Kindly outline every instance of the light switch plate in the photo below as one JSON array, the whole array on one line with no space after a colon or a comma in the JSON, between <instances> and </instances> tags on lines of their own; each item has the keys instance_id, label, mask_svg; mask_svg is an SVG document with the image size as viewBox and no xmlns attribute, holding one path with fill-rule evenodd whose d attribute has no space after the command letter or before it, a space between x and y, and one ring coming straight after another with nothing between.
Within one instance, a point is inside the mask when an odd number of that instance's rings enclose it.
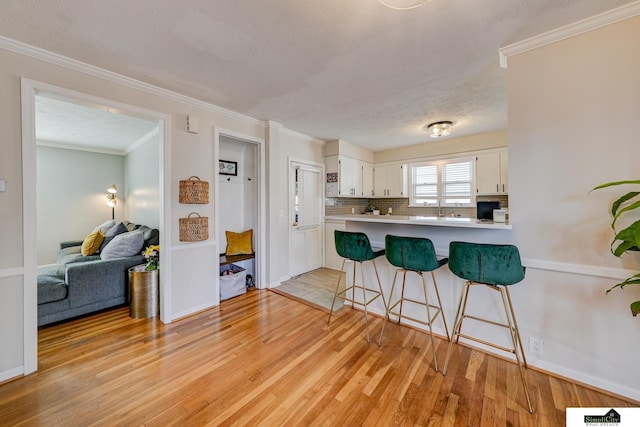
<instances>
[{"instance_id":1,"label":"light switch plate","mask_svg":"<svg viewBox=\"0 0 640 427\"><path fill-rule=\"evenodd\" d=\"M6 180L2 179L1 181L0 179L0 192L5 192L6 190Z\"/></svg>"},{"instance_id":2,"label":"light switch plate","mask_svg":"<svg viewBox=\"0 0 640 427\"><path fill-rule=\"evenodd\" d=\"M187 130L189 133L193 133L197 134L198 132L198 118L195 116L188 115L187 118Z\"/></svg>"}]
</instances>

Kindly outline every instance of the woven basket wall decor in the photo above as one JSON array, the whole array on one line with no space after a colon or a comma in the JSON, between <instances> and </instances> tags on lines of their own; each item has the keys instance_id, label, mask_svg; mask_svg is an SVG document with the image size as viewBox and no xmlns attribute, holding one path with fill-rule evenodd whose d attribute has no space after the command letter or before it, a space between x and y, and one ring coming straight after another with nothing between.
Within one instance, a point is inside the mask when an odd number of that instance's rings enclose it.
<instances>
[{"instance_id":1,"label":"woven basket wall decor","mask_svg":"<svg viewBox=\"0 0 640 427\"><path fill-rule=\"evenodd\" d=\"M179 187L179 203L188 204L205 204L209 203L209 183L205 181L201 181L199 177L195 176L191 176L188 180L180 180Z\"/></svg>"},{"instance_id":2,"label":"woven basket wall decor","mask_svg":"<svg viewBox=\"0 0 640 427\"><path fill-rule=\"evenodd\" d=\"M191 212L187 218L179 218L179 241L192 242L207 240L209 236L208 227L208 217L201 217L197 212ZM192 217L192 215L197 215L197 217Z\"/></svg>"}]
</instances>

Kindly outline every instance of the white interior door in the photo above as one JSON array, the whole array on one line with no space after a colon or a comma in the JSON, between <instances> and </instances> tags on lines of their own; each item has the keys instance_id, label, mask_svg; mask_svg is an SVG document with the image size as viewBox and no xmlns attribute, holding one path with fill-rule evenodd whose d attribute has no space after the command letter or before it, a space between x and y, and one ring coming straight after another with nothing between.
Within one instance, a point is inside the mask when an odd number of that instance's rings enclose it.
<instances>
[{"instance_id":1,"label":"white interior door","mask_svg":"<svg viewBox=\"0 0 640 427\"><path fill-rule=\"evenodd\" d=\"M321 167L291 161L290 166L290 184L291 216L292 221L291 236L290 276L295 276L322 267L322 236L321 232L322 214L322 171Z\"/></svg>"}]
</instances>

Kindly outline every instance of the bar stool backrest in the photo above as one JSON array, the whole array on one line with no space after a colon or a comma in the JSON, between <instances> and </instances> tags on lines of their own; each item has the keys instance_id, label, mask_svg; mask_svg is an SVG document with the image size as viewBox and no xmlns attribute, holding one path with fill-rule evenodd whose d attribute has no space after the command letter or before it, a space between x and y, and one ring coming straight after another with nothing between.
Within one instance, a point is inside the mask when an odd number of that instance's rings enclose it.
<instances>
[{"instance_id":1,"label":"bar stool backrest","mask_svg":"<svg viewBox=\"0 0 640 427\"><path fill-rule=\"evenodd\" d=\"M334 230L335 245L337 253L343 258L361 262L376 259L376 256L373 251L369 240L366 234L359 232L351 232L336 230Z\"/></svg>"},{"instance_id":2,"label":"bar stool backrest","mask_svg":"<svg viewBox=\"0 0 640 427\"><path fill-rule=\"evenodd\" d=\"M459 277L470 281L484 284L509 286L519 282L524 279L526 268L522 266L519 251L515 245L484 244L450 241L449 252L449 267L453 274Z\"/></svg>"},{"instance_id":3,"label":"bar stool backrest","mask_svg":"<svg viewBox=\"0 0 640 427\"><path fill-rule=\"evenodd\" d=\"M406 237L387 235L385 238L385 255L390 264L397 267L412 271L431 271L436 269L447 262L438 261L432 241L426 238Z\"/></svg>"}]
</instances>

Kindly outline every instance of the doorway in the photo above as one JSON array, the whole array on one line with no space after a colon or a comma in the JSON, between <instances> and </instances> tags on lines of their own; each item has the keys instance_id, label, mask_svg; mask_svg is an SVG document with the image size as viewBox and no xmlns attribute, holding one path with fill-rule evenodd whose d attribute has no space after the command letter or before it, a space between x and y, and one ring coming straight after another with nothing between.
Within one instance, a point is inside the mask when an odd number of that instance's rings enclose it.
<instances>
[{"instance_id":1,"label":"doorway","mask_svg":"<svg viewBox=\"0 0 640 427\"><path fill-rule=\"evenodd\" d=\"M171 232L169 218L165 211L165 200L169 200L170 176L165 176L164 171L169 170L170 136L170 117L160 113L124 104L36 81L22 78L22 122L23 156L24 252L24 375L37 371L37 338L38 334L37 319L37 288L36 271L38 263L38 203L36 187L37 183L36 114L36 97L44 96L48 99L61 100L118 114L122 117L133 117L152 122L158 140L157 191L158 228L160 232L160 245L165 245L166 238ZM171 284L169 278L170 267L167 256L161 254L161 261L164 267L160 272L160 279L161 320L167 323L170 319L170 306ZM100 196L105 197L107 186ZM109 181L106 186L114 183Z\"/></svg>"},{"instance_id":2,"label":"doorway","mask_svg":"<svg viewBox=\"0 0 640 427\"><path fill-rule=\"evenodd\" d=\"M227 243L225 230L237 233L252 229L252 246L254 257L239 256L243 258L249 258L234 263L245 269L252 277L252 283L257 288L262 289L266 287L267 280L265 255L266 251L266 187L265 140L221 128L214 128L214 170L217 175L214 194L216 210L214 224L219 254L226 253ZM220 281L216 281L216 292L219 292ZM230 169L225 171L220 170L221 164Z\"/></svg>"},{"instance_id":3,"label":"doorway","mask_svg":"<svg viewBox=\"0 0 640 427\"><path fill-rule=\"evenodd\" d=\"M291 220L290 243L290 276L293 277L322 267L322 199L323 195L322 188L322 179L323 171L322 166L291 160L289 168L290 184L290 214Z\"/></svg>"}]
</instances>

